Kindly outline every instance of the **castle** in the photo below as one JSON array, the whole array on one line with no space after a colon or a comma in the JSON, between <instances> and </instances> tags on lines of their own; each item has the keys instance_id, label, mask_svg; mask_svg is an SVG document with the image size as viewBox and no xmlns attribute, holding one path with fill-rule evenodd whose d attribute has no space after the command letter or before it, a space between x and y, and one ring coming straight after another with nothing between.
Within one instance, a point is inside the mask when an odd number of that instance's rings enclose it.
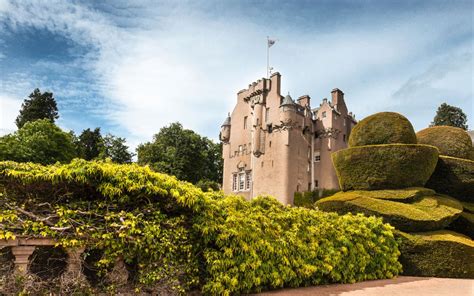
<instances>
[{"instance_id":1,"label":"castle","mask_svg":"<svg viewBox=\"0 0 474 296\"><path fill-rule=\"evenodd\" d=\"M273 73L269 79L261 79L249 85L248 89L240 90L237 95L237 103L232 113L227 118L221 128L220 139L223 144L224 167L223 172L223 191L228 194L238 194L250 199L256 196L266 194L274 196L284 204L293 204L294 193L319 189L334 189L339 188L338 180L330 156L331 152L346 148L349 135L356 121L352 113L348 111L344 98L344 93L338 89L333 89L331 101L324 99L318 108L311 109L310 97L306 95L299 97L296 102L288 95L284 97L280 94L281 78L280 73Z\"/></svg>"}]
</instances>

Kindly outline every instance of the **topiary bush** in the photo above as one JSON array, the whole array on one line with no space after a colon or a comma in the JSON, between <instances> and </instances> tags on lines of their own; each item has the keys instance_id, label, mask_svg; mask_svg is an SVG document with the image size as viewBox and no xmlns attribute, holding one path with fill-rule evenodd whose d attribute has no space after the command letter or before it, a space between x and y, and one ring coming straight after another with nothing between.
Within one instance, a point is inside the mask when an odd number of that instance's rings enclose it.
<instances>
[{"instance_id":1,"label":"topiary bush","mask_svg":"<svg viewBox=\"0 0 474 296\"><path fill-rule=\"evenodd\" d=\"M349 141L349 147L385 144L394 144L398 143L403 144L416 144L417 140L415 132L409 120L401 114L392 112L382 112L371 115L365 118L355 125L350 134Z\"/></svg>"},{"instance_id":2,"label":"topiary bush","mask_svg":"<svg viewBox=\"0 0 474 296\"><path fill-rule=\"evenodd\" d=\"M434 172L426 184L426 187L431 188L437 191L457 198L462 201L470 202L474 202L474 161L446 156L440 156Z\"/></svg>"},{"instance_id":3,"label":"topiary bush","mask_svg":"<svg viewBox=\"0 0 474 296\"><path fill-rule=\"evenodd\" d=\"M325 211L334 211L343 214L351 212L382 217L385 222L389 223L396 228L403 231L414 232L437 230L441 229L447 226L459 216L463 210L463 205L456 200L447 196L431 195L427 192L423 193L424 195L412 199L411 203L394 201L370 197L368 196L374 196L371 191L366 191L366 195L362 190L356 193L350 192L342 192L327 198L319 200L316 204L317 207ZM405 189L400 191L400 196L407 196ZM393 192L390 196L396 195L395 190L390 190Z\"/></svg>"},{"instance_id":4,"label":"topiary bush","mask_svg":"<svg viewBox=\"0 0 474 296\"><path fill-rule=\"evenodd\" d=\"M215 208L219 210L200 216L196 225L206 244L204 251L204 259L207 264L205 269L207 281L203 288L204 293L216 295L243 294L268 289L314 285L329 283L351 283L362 280L391 277L399 273L401 266L397 263L398 252L395 241L391 233L391 227L382 223L381 219L373 217L367 218L360 215L346 215L342 216L299 207L284 206L274 198L260 197L248 202L237 196L230 196L215 201Z\"/></svg>"},{"instance_id":5,"label":"topiary bush","mask_svg":"<svg viewBox=\"0 0 474 296\"><path fill-rule=\"evenodd\" d=\"M423 187L435 169L438 157L438 151L436 147L425 145L390 144L386 145L377 145L353 147L345 149L332 153L331 157L338 177L340 186L342 190L365 190L392 189L410 187Z\"/></svg>"},{"instance_id":6,"label":"topiary bush","mask_svg":"<svg viewBox=\"0 0 474 296\"><path fill-rule=\"evenodd\" d=\"M471 139L468 133L464 130L460 128L449 126L434 126L421 130L416 134L419 144L425 144L434 146L438 148L441 155L451 156L453 157L469 159L471 155L471 151L473 148Z\"/></svg>"},{"instance_id":7,"label":"topiary bush","mask_svg":"<svg viewBox=\"0 0 474 296\"><path fill-rule=\"evenodd\" d=\"M288 286L292 287L322 283L353 282L366 279L389 278L401 272L401 265L397 260L399 253L391 227L378 218L349 215L341 216L308 209L283 206L272 198L264 197L248 202L241 197L225 196L220 192L203 192L191 184L134 164L122 165L105 162L74 160L70 164L45 166L29 163L0 162L0 186L4 194L0 194L0 239L10 239L18 235L33 237L37 236L54 238L62 248L84 246L97 257L89 263L92 273L108 272L118 257L123 258L128 268L135 271L128 284L133 288L129 293L160 294L181 294L194 289L201 289L206 295L227 295ZM99 284L93 292L99 294L104 292ZM93 277L100 281L101 276Z\"/></svg>"},{"instance_id":8,"label":"topiary bush","mask_svg":"<svg viewBox=\"0 0 474 296\"><path fill-rule=\"evenodd\" d=\"M460 215L454 222L449 225L449 229L454 231L458 233L464 234L472 239L474 239L474 214L469 212L464 211Z\"/></svg>"},{"instance_id":9,"label":"topiary bush","mask_svg":"<svg viewBox=\"0 0 474 296\"><path fill-rule=\"evenodd\" d=\"M474 278L474 241L460 234L450 231L442 230L430 232L412 234L396 231L396 236L401 239L400 249L401 253L400 260L404 269L403 274L406 275L432 277L466 278Z\"/></svg>"}]
</instances>

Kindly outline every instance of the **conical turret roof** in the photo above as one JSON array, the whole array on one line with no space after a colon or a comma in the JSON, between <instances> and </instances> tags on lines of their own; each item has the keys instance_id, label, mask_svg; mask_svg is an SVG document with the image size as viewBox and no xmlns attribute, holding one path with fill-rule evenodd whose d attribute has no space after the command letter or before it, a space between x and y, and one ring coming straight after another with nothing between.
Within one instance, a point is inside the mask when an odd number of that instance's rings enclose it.
<instances>
[{"instance_id":1,"label":"conical turret roof","mask_svg":"<svg viewBox=\"0 0 474 296\"><path fill-rule=\"evenodd\" d=\"M288 94L288 95L284 97L280 106L289 105L294 105L295 103L291 97L289 93Z\"/></svg>"},{"instance_id":2,"label":"conical turret roof","mask_svg":"<svg viewBox=\"0 0 474 296\"><path fill-rule=\"evenodd\" d=\"M229 126L231 125L231 121L230 112L222 125L223 126Z\"/></svg>"}]
</instances>

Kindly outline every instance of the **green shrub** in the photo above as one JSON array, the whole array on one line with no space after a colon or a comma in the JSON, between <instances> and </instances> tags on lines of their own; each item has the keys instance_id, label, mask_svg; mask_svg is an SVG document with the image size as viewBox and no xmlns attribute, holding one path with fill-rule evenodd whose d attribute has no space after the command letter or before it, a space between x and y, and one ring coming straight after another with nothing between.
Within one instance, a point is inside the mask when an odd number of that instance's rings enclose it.
<instances>
[{"instance_id":1,"label":"green shrub","mask_svg":"<svg viewBox=\"0 0 474 296\"><path fill-rule=\"evenodd\" d=\"M207 211L209 215L202 215L196 225L206 243L204 254L207 281L203 290L206 294L219 295L239 294L283 287L293 287L331 283L349 283L369 279L392 277L400 271L400 266L397 261L398 253L396 243L390 231L391 227L374 217L366 218L360 215L346 215L342 216L299 207L284 206L272 198L261 197L248 202L241 197L229 196L215 202L214 206L218 211Z\"/></svg>"},{"instance_id":2,"label":"green shrub","mask_svg":"<svg viewBox=\"0 0 474 296\"><path fill-rule=\"evenodd\" d=\"M458 217L463 210L463 206L456 200L447 196L432 195L428 195L415 198L411 203L405 203L383 199L368 197L371 196L372 191L368 191L366 196L362 190L356 193L350 192L342 192L327 198L320 200L316 203L317 207L325 211L334 211L342 214L351 212L382 217L385 222L389 223L396 228L403 231L413 232L437 230L441 229L447 226ZM403 196L406 191L401 190ZM393 192L396 190L389 190Z\"/></svg>"},{"instance_id":3,"label":"green shrub","mask_svg":"<svg viewBox=\"0 0 474 296\"><path fill-rule=\"evenodd\" d=\"M293 201L294 206L311 208L316 200L319 198L319 192L317 191L307 191L305 192L295 192L294 195L294 203Z\"/></svg>"},{"instance_id":4,"label":"green shrub","mask_svg":"<svg viewBox=\"0 0 474 296\"><path fill-rule=\"evenodd\" d=\"M437 147L441 155L443 155L461 158L469 159L471 151L473 148L471 139L468 133L464 130L460 128L449 126L434 126L421 130L416 134L419 144L431 145Z\"/></svg>"},{"instance_id":5,"label":"green shrub","mask_svg":"<svg viewBox=\"0 0 474 296\"><path fill-rule=\"evenodd\" d=\"M431 188L437 191L457 198L462 201L470 202L474 202L474 161L446 156L440 156L434 172L426 184L426 187Z\"/></svg>"},{"instance_id":6,"label":"green shrub","mask_svg":"<svg viewBox=\"0 0 474 296\"><path fill-rule=\"evenodd\" d=\"M469 213L474 213L474 203L465 202L461 202L464 208L464 212L465 211Z\"/></svg>"},{"instance_id":7,"label":"green shrub","mask_svg":"<svg viewBox=\"0 0 474 296\"><path fill-rule=\"evenodd\" d=\"M403 266L403 274L414 276L437 277L462 278L474 278L474 241L458 233L444 230L424 233L410 234L396 231L398 237L402 240L400 246L401 253L400 260Z\"/></svg>"},{"instance_id":8,"label":"green shrub","mask_svg":"<svg viewBox=\"0 0 474 296\"><path fill-rule=\"evenodd\" d=\"M417 142L416 135L412 125L407 118L400 114L392 112L380 112L367 117L360 121L351 131L349 139L349 147L384 144L416 144Z\"/></svg>"},{"instance_id":9,"label":"green shrub","mask_svg":"<svg viewBox=\"0 0 474 296\"><path fill-rule=\"evenodd\" d=\"M391 189L411 187L423 187L435 169L438 157L438 151L435 147L426 145L389 144L387 145L377 145L353 147L345 149L332 153L332 159L339 181L342 190L364 190Z\"/></svg>"},{"instance_id":10,"label":"green shrub","mask_svg":"<svg viewBox=\"0 0 474 296\"><path fill-rule=\"evenodd\" d=\"M337 200L341 199L344 200L349 200L362 197L367 197L371 198L389 200L403 202L407 203L413 201L418 197L434 195L435 191L431 189L420 187L409 187L411 188L397 189L376 190L368 191L362 190L358 190L343 192L336 192L335 195L331 195L332 199ZM331 199L325 199L330 201Z\"/></svg>"},{"instance_id":11,"label":"green shrub","mask_svg":"<svg viewBox=\"0 0 474 296\"><path fill-rule=\"evenodd\" d=\"M98 258L97 269L105 272L119 255L137 272L131 285L145 293L182 293L200 287L205 294L228 295L287 286L293 287L321 283L353 282L368 279L389 278L399 273L402 267L397 260L399 253L391 227L378 218L349 215L341 216L308 209L284 206L272 198L258 198L250 202L235 196L224 197L222 192L203 192L191 184L134 164L122 165L105 162L74 160L69 164L44 166L28 163L0 162L0 186L4 194L0 194L0 239L8 239L19 234L29 236L44 236L58 239L58 245L66 248L80 245L96 251Z\"/></svg>"},{"instance_id":12,"label":"green shrub","mask_svg":"<svg viewBox=\"0 0 474 296\"><path fill-rule=\"evenodd\" d=\"M453 230L454 231L465 235L471 237L469 238L474 239L474 214L472 213L467 212L463 212L454 222L450 224L449 229Z\"/></svg>"}]
</instances>

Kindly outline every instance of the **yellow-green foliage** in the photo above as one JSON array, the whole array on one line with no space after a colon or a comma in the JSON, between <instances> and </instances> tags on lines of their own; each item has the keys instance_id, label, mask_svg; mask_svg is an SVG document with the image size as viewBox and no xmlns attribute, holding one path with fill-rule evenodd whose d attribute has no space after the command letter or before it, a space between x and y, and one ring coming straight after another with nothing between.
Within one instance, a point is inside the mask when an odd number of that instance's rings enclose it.
<instances>
[{"instance_id":1,"label":"yellow-green foliage","mask_svg":"<svg viewBox=\"0 0 474 296\"><path fill-rule=\"evenodd\" d=\"M411 188L398 189L376 190L368 191L360 190L348 191L344 193L340 192L330 197L336 200L349 200L361 197L368 197L378 199L390 200L404 202L410 202L418 197L430 195L434 195L435 191L431 189L420 187L409 187Z\"/></svg>"},{"instance_id":2,"label":"yellow-green foliage","mask_svg":"<svg viewBox=\"0 0 474 296\"><path fill-rule=\"evenodd\" d=\"M460 200L468 202L474 202L474 161L446 156L440 156L433 174L426 184L426 187L431 188L437 191L457 198Z\"/></svg>"},{"instance_id":3,"label":"yellow-green foliage","mask_svg":"<svg viewBox=\"0 0 474 296\"><path fill-rule=\"evenodd\" d=\"M425 144L434 146L438 148L441 155L443 155L461 158L469 159L472 148L472 141L468 133L464 130L460 128L449 126L434 126L421 130L416 134L419 144Z\"/></svg>"},{"instance_id":4,"label":"yellow-green foliage","mask_svg":"<svg viewBox=\"0 0 474 296\"><path fill-rule=\"evenodd\" d=\"M161 292L166 287L169 293L183 292L200 286L205 294L228 295L286 286L295 286L334 282L353 282L367 279L388 278L400 273L401 267L397 260L399 253L391 227L380 219L348 215L344 216L301 208L285 207L272 198L259 198L251 202L235 196L224 197L220 192L204 193L193 185L133 164L121 165L105 162L93 162L74 160L71 164L43 166L29 163L0 162L0 187L4 193L0 197L0 238L12 238L16 235L55 237L61 247L72 247L80 245L104 251L97 264L104 271L120 256L137 271L134 287L153 294L158 286Z\"/></svg>"},{"instance_id":5,"label":"yellow-green foliage","mask_svg":"<svg viewBox=\"0 0 474 296\"><path fill-rule=\"evenodd\" d=\"M377 145L353 147L345 149L332 153L332 159L339 181L342 190L369 190L414 187L423 187L435 169L438 157L438 151L435 147L426 145L390 144L385 145Z\"/></svg>"},{"instance_id":6,"label":"yellow-green foliage","mask_svg":"<svg viewBox=\"0 0 474 296\"><path fill-rule=\"evenodd\" d=\"M214 208L219 210L209 211L207 215L200 216L201 221L196 224L207 246L203 253L207 266L206 271L208 280L204 287L204 293L215 295L223 295L247 293L271 288L294 287L327 283L350 283L367 279L390 278L399 272L401 266L397 263L398 251L389 225L383 224L380 218L349 215L340 216L299 207L283 206L273 198L261 197L248 202L241 197L228 197L215 201Z\"/></svg>"},{"instance_id":7,"label":"yellow-green foliage","mask_svg":"<svg viewBox=\"0 0 474 296\"><path fill-rule=\"evenodd\" d=\"M462 235L455 232L443 230L439 231L411 234L401 232L397 231L397 236L402 239L400 247L401 253L400 260L402 263L404 271L404 275L427 276L462 278L474 278L474 241Z\"/></svg>"},{"instance_id":8,"label":"yellow-green foliage","mask_svg":"<svg viewBox=\"0 0 474 296\"><path fill-rule=\"evenodd\" d=\"M380 112L367 117L360 121L352 130L349 139L349 147L383 144L393 144L397 143L404 144L416 144L417 142L416 135L412 126L408 119L399 113L389 112Z\"/></svg>"},{"instance_id":9,"label":"yellow-green foliage","mask_svg":"<svg viewBox=\"0 0 474 296\"><path fill-rule=\"evenodd\" d=\"M415 232L436 230L444 228L457 218L464 208L459 202L454 199L447 196L434 195L430 195L429 191L423 192L418 190L418 194L425 194L415 198L409 203L405 200L402 202L376 198L376 196L384 196L379 193L374 195L372 191L360 191L350 192L341 192L329 197L320 200L316 203L317 207L325 211L334 211L340 213L363 213L367 215L375 215L383 218L385 222L389 223L396 228L405 231ZM407 191L400 190L401 196L407 196ZM390 196L394 196L397 190L390 190ZM410 192L415 190L407 190Z\"/></svg>"}]
</instances>

